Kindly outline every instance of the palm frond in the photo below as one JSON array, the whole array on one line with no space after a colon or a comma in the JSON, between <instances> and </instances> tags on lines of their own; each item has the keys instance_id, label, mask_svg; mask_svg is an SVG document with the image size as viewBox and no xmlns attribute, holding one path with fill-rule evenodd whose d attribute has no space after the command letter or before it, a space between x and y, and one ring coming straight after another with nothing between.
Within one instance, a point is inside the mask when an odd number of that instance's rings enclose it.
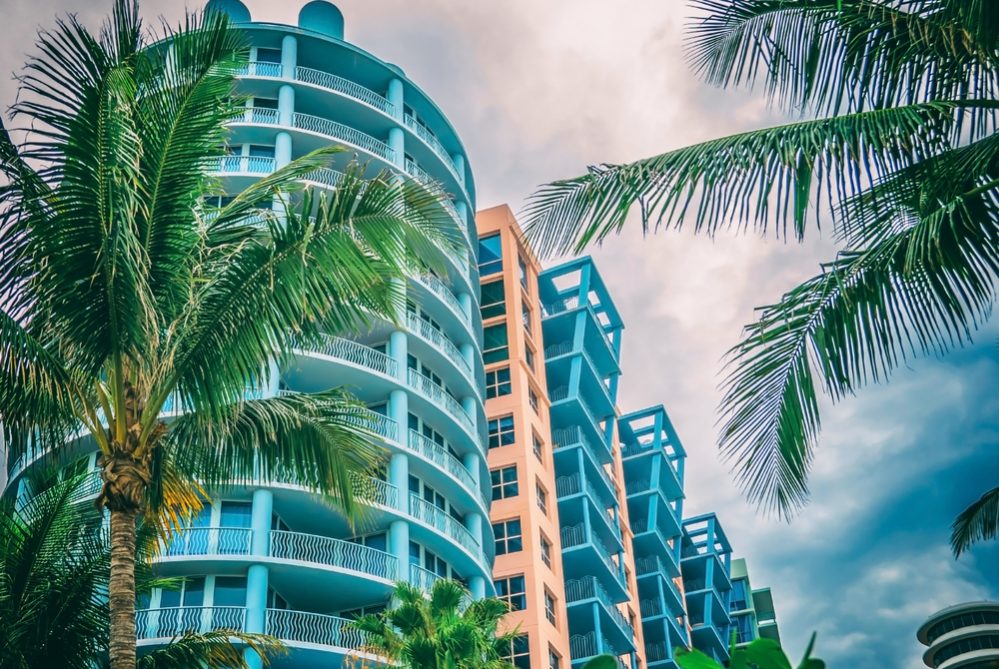
<instances>
[{"instance_id":1,"label":"palm frond","mask_svg":"<svg viewBox=\"0 0 999 669\"><path fill-rule=\"evenodd\" d=\"M846 197L860 192L872 182L947 148L946 137L963 108L996 108L996 103L987 101L933 102L807 121L738 134L689 146L629 164L595 166L584 176L543 185L530 197L526 209L525 233L542 256L579 252L621 230L631 210L638 207L644 232L657 231L666 224L679 229L689 216L696 230L712 234L722 227L753 228L762 233L773 225L777 236L793 235L802 238L810 209L817 219L821 204L833 205Z\"/></svg>"},{"instance_id":2,"label":"palm frond","mask_svg":"<svg viewBox=\"0 0 999 669\"><path fill-rule=\"evenodd\" d=\"M367 409L341 390L313 394L292 393L266 399L242 401L229 407L224 421L216 421L196 412L178 418L172 425L166 446L173 467L188 480L198 480L206 490L259 480L277 480L300 485L323 495L349 518L356 518L361 511L361 505L371 493L364 484L382 458L382 450L376 434L370 429Z\"/></svg>"},{"instance_id":3,"label":"palm frond","mask_svg":"<svg viewBox=\"0 0 999 669\"><path fill-rule=\"evenodd\" d=\"M169 644L140 657L137 663L137 669L186 669L190 667L200 667L204 669L250 669L252 665L247 662L244 650L249 649L255 652L261 659L264 666L268 666L274 657L287 654L287 648L278 640L265 635L248 633L235 630L218 630L205 633L188 633L178 638L172 639Z\"/></svg>"},{"instance_id":4,"label":"palm frond","mask_svg":"<svg viewBox=\"0 0 999 669\"><path fill-rule=\"evenodd\" d=\"M951 545L956 558L976 543L993 539L999 535L999 486L988 491L958 515L952 526Z\"/></svg>"},{"instance_id":5,"label":"palm frond","mask_svg":"<svg viewBox=\"0 0 999 669\"><path fill-rule=\"evenodd\" d=\"M693 0L696 15L689 28L686 50L694 68L714 85L753 84L761 76L768 96L792 112L808 108L832 114L905 105L935 99L996 98L999 60L994 48L999 29L996 12L980 3L941 2L933 0ZM991 113L974 115L973 131L981 132L994 121Z\"/></svg>"},{"instance_id":6,"label":"palm frond","mask_svg":"<svg viewBox=\"0 0 999 669\"><path fill-rule=\"evenodd\" d=\"M994 277L999 269L999 231L995 226L995 204L987 194L979 192L964 207L948 202L938 203L936 210L916 212L894 233L861 250L842 252L836 261L823 267L823 272L786 294L778 304L763 308L759 320L747 328L745 339L732 350L721 408L723 420L719 446L737 471L737 478L750 500L765 509L788 515L803 503L808 493L806 481L819 428L817 385L837 400L868 382L885 379L896 367L912 356L944 351L968 342L977 323L987 316L995 299ZM922 251L924 226L932 226L935 242Z\"/></svg>"}]
</instances>

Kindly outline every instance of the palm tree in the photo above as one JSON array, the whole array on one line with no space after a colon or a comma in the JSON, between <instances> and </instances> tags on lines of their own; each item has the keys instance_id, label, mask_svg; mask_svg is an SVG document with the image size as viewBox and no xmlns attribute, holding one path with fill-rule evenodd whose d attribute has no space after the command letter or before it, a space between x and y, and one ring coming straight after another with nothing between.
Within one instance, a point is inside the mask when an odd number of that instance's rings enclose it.
<instances>
[{"instance_id":1,"label":"palm tree","mask_svg":"<svg viewBox=\"0 0 999 669\"><path fill-rule=\"evenodd\" d=\"M516 630L498 634L497 626L510 607L498 598L487 598L469 601L469 592L459 582L443 579L435 582L429 593L405 582L397 582L394 593L395 607L378 614L368 614L355 621L353 627L364 635L366 642L358 650L382 657L409 669L514 669L509 658Z\"/></svg>"},{"instance_id":2,"label":"palm tree","mask_svg":"<svg viewBox=\"0 0 999 669\"><path fill-rule=\"evenodd\" d=\"M6 633L0 650L0 669L24 669L28 667L64 667L68 669L90 669L107 661L108 652L108 607L105 595L108 580L109 550L107 533L94 513L78 501L88 478L79 476L51 485L18 509L9 502L0 503L0 628ZM195 666L217 669L247 667L241 648L232 642L238 640L265 658L283 650L279 643L261 635L247 634L234 630L221 630L205 634L188 634L140 659L140 669L170 669ZM143 570L138 573L137 591L142 592L169 584Z\"/></svg>"},{"instance_id":3,"label":"palm tree","mask_svg":"<svg viewBox=\"0 0 999 669\"><path fill-rule=\"evenodd\" d=\"M39 55L27 62L12 117L25 126L14 134L0 126L0 297L0 414L11 461L30 453L57 453L72 440L99 450L103 485L97 504L110 512L110 664L113 669L135 668L135 549L138 518L170 532L199 508L202 494L223 485L281 476L324 495L350 518L359 510L355 482L382 458L365 420L364 408L342 391L259 397L295 346L314 346L326 332L337 333L401 313L404 303L397 285L419 257L434 270L457 237L435 190L385 174L365 181L363 166L349 167L334 192L313 193L300 187L301 177L328 164L338 148L323 149L289 164L216 208L222 186L208 171L225 154L226 123L242 112L234 77L246 54L241 37L222 14L194 15L156 40L141 25L135 0L116 0L110 20L94 35L70 16L39 36ZM168 422L162 417L168 407L184 415Z\"/></svg>"},{"instance_id":4,"label":"palm tree","mask_svg":"<svg viewBox=\"0 0 999 669\"><path fill-rule=\"evenodd\" d=\"M713 85L762 84L771 101L806 118L780 126L717 139L626 164L593 166L586 175L541 186L528 205L528 233L542 253L576 252L621 230L636 207L645 232L690 224L707 235L727 226L801 239L827 210L842 249L811 278L762 309L731 352L720 410L722 418L719 446L751 503L787 517L808 500L807 479L820 427L818 396L822 390L835 402L870 382L881 382L910 358L966 345L994 307L999 256L999 134L995 133L999 63L999 6L985 0L691 0L699 15L690 28L687 52L693 67Z\"/></svg>"}]
</instances>

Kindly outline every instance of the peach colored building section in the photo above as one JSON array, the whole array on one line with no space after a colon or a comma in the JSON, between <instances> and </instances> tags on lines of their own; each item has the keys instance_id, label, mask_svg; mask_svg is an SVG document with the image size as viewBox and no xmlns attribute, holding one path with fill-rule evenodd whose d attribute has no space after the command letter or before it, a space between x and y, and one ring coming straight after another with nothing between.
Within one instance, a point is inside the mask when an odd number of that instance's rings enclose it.
<instances>
[{"instance_id":1,"label":"peach colored building section","mask_svg":"<svg viewBox=\"0 0 999 669\"><path fill-rule=\"evenodd\" d=\"M526 591L526 608L509 613L505 621L506 630L516 627L529 637L531 669L550 669L549 652L559 657L559 669L569 669L570 659L553 463L537 278L541 267L523 241L521 231L509 207L503 205L477 212L476 221L479 238L500 234L503 262L502 271L481 277L482 285L504 281L505 314L484 320L484 328L503 322L507 324L509 359L486 365L486 373L509 366L511 389L509 394L488 399L485 405L487 420L513 415L516 439L513 444L489 449L488 464L490 471L516 465L519 495L493 501L490 514L493 523L519 518L522 526L523 550L497 556L493 572L494 580L524 575ZM526 266L526 286L522 286L518 257ZM554 600L554 611L547 611L546 596ZM542 553L543 540L550 546L547 560ZM533 360L533 368L528 363L528 350ZM535 443L540 445L540 458L536 453Z\"/></svg>"}]
</instances>

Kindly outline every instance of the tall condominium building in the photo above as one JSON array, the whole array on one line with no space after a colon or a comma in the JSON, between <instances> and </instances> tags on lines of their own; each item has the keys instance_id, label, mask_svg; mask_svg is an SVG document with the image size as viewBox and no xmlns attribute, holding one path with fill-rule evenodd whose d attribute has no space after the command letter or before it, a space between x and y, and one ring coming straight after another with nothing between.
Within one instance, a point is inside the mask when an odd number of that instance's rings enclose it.
<instances>
[{"instance_id":1,"label":"tall condominium building","mask_svg":"<svg viewBox=\"0 0 999 669\"><path fill-rule=\"evenodd\" d=\"M556 483L542 335L538 263L524 242L510 208L501 206L479 212L476 217L479 239L478 267L481 278L481 308L484 331L485 390L492 508L491 521L496 542L496 558L493 574L497 594L511 605L512 611L505 626L520 629L512 654L518 669L563 669L569 666L570 654L566 600L556 492Z\"/></svg>"},{"instance_id":2,"label":"tall condominium building","mask_svg":"<svg viewBox=\"0 0 999 669\"><path fill-rule=\"evenodd\" d=\"M391 457L383 477L371 482L376 496L361 528L352 527L343 516L291 481L265 480L217 494L198 521L156 561L162 575L187 577L181 590L156 590L140 605L137 620L140 647L161 645L187 629L235 628L277 636L293 651L276 661L280 667L336 667L361 641L345 624L359 613L385 608L396 579L427 586L440 577L461 579L476 597L494 594L492 569L495 545L489 517L478 274L469 254L471 241L463 253L449 259L446 274L414 276L405 285L408 307L397 323L381 322L352 340L332 337L315 350L298 350L289 366L275 373L261 393L321 391L337 386L348 387L371 408L371 422L380 432ZM232 124L231 155L215 166L227 189L235 191L316 148L335 144L349 148L332 167L310 175L308 182L319 189L336 185L339 170L354 156L373 173L386 169L415 180L440 182L455 199L444 205L472 241L475 188L459 137L440 109L402 70L344 40L342 14L329 2L309 2L300 12L297 26L255 23L239 0L213 0L211 7L226 12L246 30L251 60L239 77L239 90L248 97L245 115ZM46 459L45 453L12 464L7 494L18 494L24 475ZM94 469L95 457L82 442L63 451L78 447L79 467ZM538 435L548 435L544 421L537 420ZM565 643L551 641L564 655ZM542 482L552 489L551 473Z\"/></svg>"},{"instance_id":3,"label":"tall condominium building","mask_svg":"<svg viewBox=\"0 0 999 669\"><path fill-rule=\"evenodd\" d=\"M629 512L632 524L636 571L647 661L650 669L675 669L674 649L690 646L680 565L681 553L684 465L686 454L662 405L620 416L618 420Z\"/></svg>"},{"instance_id":4,"label":"tall condominium building","mask_svg":"<svg viewBox=\"0 0 999 669\"><path fill-rule=\"evenodd\" d=\"M681 542L681 567L688 621L692 645L720 662L728 662L731 637L730 597L732 588L731 579L731 547L716 514L711 513L683 519L683 534Z\"/></svg>"},{"instance_id":5,"label":"tall condominium building","mask_svg":"<svg viewBox=\"0 0 999 669\"><path fill-rule=\"evenodd\" d=\"M733 628L736 634L736 645L741 646L760 638L765 638L780 642L780 636L774 608L772 593L769 587L753 589L750 580L745 558L739 558L732 561L731 574L732 588L730 602L730 614Z\"/></svg>"}]
</instances>

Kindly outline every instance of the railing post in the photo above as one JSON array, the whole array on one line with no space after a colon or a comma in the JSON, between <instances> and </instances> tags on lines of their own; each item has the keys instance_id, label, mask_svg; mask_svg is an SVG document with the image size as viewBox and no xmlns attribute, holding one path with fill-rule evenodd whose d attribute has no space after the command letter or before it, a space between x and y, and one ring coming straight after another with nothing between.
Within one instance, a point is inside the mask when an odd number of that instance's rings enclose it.
<instances>
[{"instance_id":1,"label":"railing post","mask_svg":"<svg viewBox=\"0 0 999 669\"><path fill-rule=\"evenodd\" d=\"M281 54L281 58L282 78L289 79L294 79L297 65L297 40L295 36L291 35L287 35L282 39Z\"/></svg>"}]
</instances>

